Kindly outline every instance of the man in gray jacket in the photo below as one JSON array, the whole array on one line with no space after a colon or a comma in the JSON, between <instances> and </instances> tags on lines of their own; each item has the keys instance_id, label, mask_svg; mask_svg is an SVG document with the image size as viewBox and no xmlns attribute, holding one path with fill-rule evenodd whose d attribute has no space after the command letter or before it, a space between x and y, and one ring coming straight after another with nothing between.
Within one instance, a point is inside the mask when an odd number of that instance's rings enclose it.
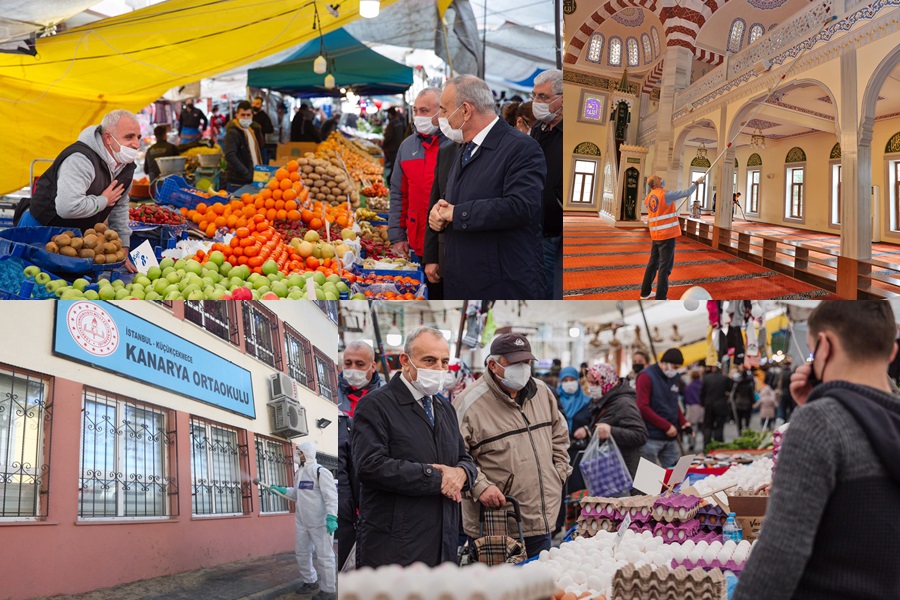
<instances>
[{"instance_id":1,"label":"man in gray jacket","mask_svg":"<svg viewBox=\"0 0 900 600\"><path fill-rule=\"evenodd\" d=\"M801 407L794 415L780 451L762 531L739 581L734 600L839 599L900 598L900 527L895 512L900 503L900 401L889 385L888 366L897 352L895 318L887 301L822 301L809 317L807 343L812 350L811 359L791 376L791 393Z\"/></svg>"},{"instance_id":2,"label":"man in gray jacket","mask_svg":"<svg viewBox=\"0 0 900 600\"><path fill-rule=\"evenodd\" d=\"M108 226L119 234L127 258L131 231L128 225L128 205L127 196L132 184L141 135L139 124L133 114L125 110L115 110L104 116L99 126L90 126L82 131L77 142L64 149L51 166L39 179L28 209L24 211L18 221L16 226L53 226L83 229L91 228L98 223L108 221ZM134 270L130 259L126 259L129 270Z\"/></svg>"}]
</instances>

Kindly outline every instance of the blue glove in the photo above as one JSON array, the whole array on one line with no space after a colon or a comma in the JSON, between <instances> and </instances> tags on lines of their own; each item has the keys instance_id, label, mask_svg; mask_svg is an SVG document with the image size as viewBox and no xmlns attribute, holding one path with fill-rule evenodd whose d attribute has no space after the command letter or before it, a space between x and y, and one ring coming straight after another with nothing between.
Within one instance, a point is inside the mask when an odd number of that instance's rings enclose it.
<instances>
[{"instance_id":1,"label":"blue glove","mask_svg":"<svg viewBox=\"0 0 900 600\"><path fill-rule=\"evenodd\" d=\"M333 534L338 528L337 517L333 515L326 515L326 528L329 535Z\"/></svg>"},{"instance_id":2,"label":"blue glove","mask_svg":"<svg viewBox=\"0 0 900 600\"><path fill-rule=\"evenodd\" d=\"M275 486L271 486L271 488L270 489L278 492L281 494L286 495L287 491L287 487Z\"/></svg>"}]
</instances>

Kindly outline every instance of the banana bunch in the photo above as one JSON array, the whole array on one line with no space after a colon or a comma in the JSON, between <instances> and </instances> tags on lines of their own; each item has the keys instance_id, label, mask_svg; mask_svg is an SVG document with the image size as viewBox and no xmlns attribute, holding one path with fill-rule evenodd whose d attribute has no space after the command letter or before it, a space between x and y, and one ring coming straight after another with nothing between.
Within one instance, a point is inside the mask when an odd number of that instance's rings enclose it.
<instances>
[{"instance_id":1,"label":"banana bunch","mask_svg":"<svg viewBox=\"0 0 900 600\"><path fill-rule=\"evenodd\" d=\"M367 208L361 208L356 209L356 221L364 221L387 222L383 217L379 217L377 213Z\"/></svg>"}]
</instances>

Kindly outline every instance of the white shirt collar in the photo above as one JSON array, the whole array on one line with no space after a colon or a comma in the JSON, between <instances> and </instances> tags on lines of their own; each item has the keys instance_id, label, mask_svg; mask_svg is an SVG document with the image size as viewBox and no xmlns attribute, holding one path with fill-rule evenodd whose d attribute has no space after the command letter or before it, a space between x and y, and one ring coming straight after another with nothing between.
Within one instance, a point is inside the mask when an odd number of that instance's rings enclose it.
<instances>
[{"instance_id":1,"label":"white shirt collar","mask_svg":"<svg viewBox=\"0 0 900 600\"><path fill-rule=\"evenodd\" d=\"M425 395L420 391L414 387L410 381L406 377L406 373L402 372L400 376L402 381L407 387L413 396L415 400L421 404L423 399Z\"/></svg>"},{"instance_id":2,"label":"white shirt collar","mask_svg":"<svg viewBox=\"0 0 900 600\"><path fill-rule=\"evenodd\" d=\"M494 125L499 121L499 117L495 116L495 118L484 128L475 136L471 142L476 146L472 149L474 153L483 143L488 134Z\"/></svg>"}]
</instances>

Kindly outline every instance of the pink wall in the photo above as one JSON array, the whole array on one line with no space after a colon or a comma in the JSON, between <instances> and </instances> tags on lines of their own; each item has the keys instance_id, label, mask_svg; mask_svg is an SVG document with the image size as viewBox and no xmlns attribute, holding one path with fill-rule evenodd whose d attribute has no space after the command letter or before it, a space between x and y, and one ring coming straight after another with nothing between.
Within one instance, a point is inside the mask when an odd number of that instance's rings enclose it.
<instances>
[{"instance_id":1,"label":"pink wall","mask_svg":"<svg viewBox=\"0 0 900 600\"><path fill-rule=\"evenodd\" d=\"M39 596L79 593L133 581L251 558L292 551L294 546L294 515L259 516L259 500L254 496L253 515L207 519L191 517L191 471L189 414L180 412L176 415L178 459L179 517L165 522L119 522L112 524L77 524L82 384L57 378L54 383L49 514L46 522L21 524L0 523L0 560L5 574L0 581L0 596L6 600L22 600ZM255 441L249 433L250 478L256 477Z\"/></svg>"}]
</instances>

